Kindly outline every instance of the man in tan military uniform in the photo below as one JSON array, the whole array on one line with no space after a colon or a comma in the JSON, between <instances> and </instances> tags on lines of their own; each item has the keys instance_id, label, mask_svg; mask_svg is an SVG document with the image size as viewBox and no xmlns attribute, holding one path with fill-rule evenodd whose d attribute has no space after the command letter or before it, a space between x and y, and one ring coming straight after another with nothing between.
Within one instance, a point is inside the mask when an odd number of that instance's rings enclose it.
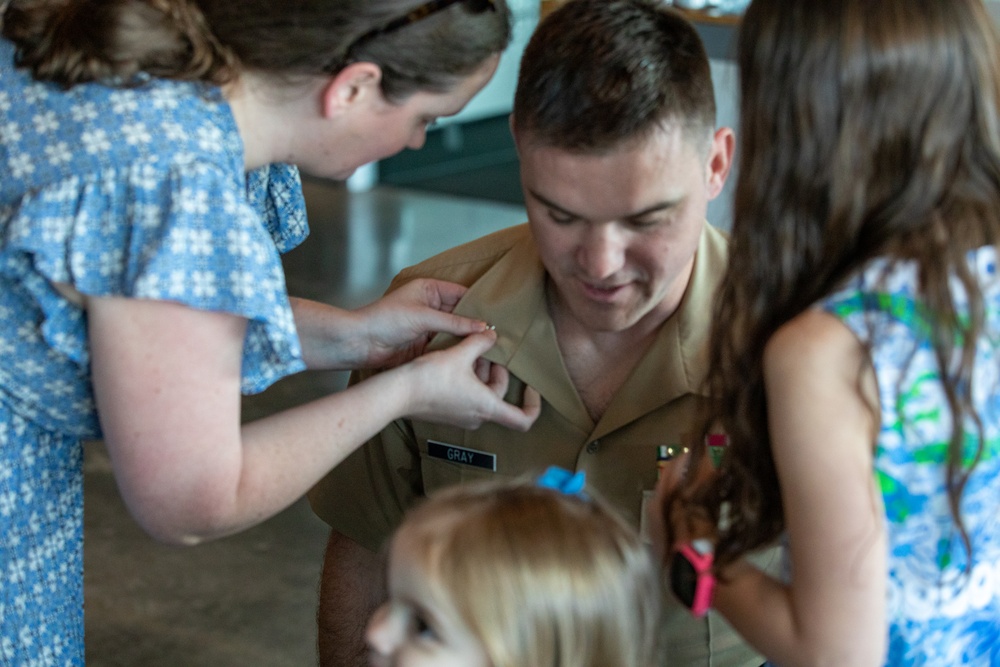
<instances>
[{"instance_id":1,"label":"man in tan military uniform","mask_svg":"<svg viewBox=\"0 0 1000 667\"><path fill-rule=\"evenodd\" d=\"M679 443L690 425L706 364L704 354L709 322L708 304L726 262L726 242L721 232L705 224L688 289L678 309L661 327L640 361L597 421L588 414L563 364L555 329L545 301L545 273L528 225L518 225L445 252L399 274L390 287L390 291L414 279L431 277L470 286L455 313L495 324L499 340L485 358L509 369L512 378L507 398L515 403L526 384L542 392L543 409L533 427L523 434L489 423L473 431L408 419L394 423L340 466L309 495L317 515L365 548L376 552L413 502L440 487L493 476L516 477L554 465L586 472L588 486L596 489L639 526L644 493L656 485L656 445ZM442 336L431 347L447 346L454 341Z\"/></svg>"},{"instance_id":2,"label":"man in tan military uniform","mask_svg":"<svg viewBox=\"0 0 1000 667\"><path fill-rule=\"evenodd\" d=\"M365 665L362 636L368 617L383 597L381 549L408 507L442 486L497 475L515 477L540 472L550 464L587 472L587 483L641 527L644 503L656 484L656 445L678 444L688 433L701 395L712 297L726 261L726 239L704 221L708 201L721 191L731 164L733 132L713 127L715 110L708 61L694 28L670 10L646 0L571 0L541 23L524 55L512 123L519 156L529 222L450 250L400 273L389 290L421 276L449 280L469 287L455 312L495 324L499 340L485 358L510 370L507 400L518 403L526 385L541 392L542 415L526 434L487 424L473 432L406 419L393 424L331 472L309 495L314 511L334 528L326 554L319 612L321 665ZM669 666L755 667L763 663L715 613L696 620L667 592L663 634ZM455 341L439 337L432 345L447 346Z\"/></svg>"}]
</instances>

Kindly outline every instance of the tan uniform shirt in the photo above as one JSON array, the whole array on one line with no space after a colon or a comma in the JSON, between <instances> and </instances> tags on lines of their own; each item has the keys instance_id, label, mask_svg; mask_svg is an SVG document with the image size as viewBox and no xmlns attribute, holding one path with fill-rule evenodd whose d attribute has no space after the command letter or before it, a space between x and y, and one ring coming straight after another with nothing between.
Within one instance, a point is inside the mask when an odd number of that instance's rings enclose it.
<instances>
[{"instance_id":1,"label":"tan uniform shirt","mask_svg":"<svg viewBox=\"0 0 1000 667\"><path fill-rule=\"evenodd\" d=\"M656 339L597 423L593 422L573 386L561 356L545 297L545 273L527 225L509 228L445 252L398 274L389 291L415 278L430 277L459 283L470 287L454 312L496 325L499 340L485 357L508 368L512 376L507 400L519 404L526 383L539 391L544 401L540 417L526 434L489 423L473 431L407 419L396 421L342 463L314 488L309 497L314 511L333 528L370 550L377 551L401 520L405 511L415 502L443 486L494 476L515 477L540 472L550 465L586 471L587 484L640 527L645 503L656 483L656 445L679 443L691 427L707 365L706 350L712 297L726 264L726 241L722 233L707 225L699 246L689 287L677 311L664 323ZM695 619L667 592L663 637L671 667L756 667L764 661L744 646L723 619L712 611L706 619ZM443 336L433 342L436 347L448 346L454 340Z\"/></svg>"}]
</instances>

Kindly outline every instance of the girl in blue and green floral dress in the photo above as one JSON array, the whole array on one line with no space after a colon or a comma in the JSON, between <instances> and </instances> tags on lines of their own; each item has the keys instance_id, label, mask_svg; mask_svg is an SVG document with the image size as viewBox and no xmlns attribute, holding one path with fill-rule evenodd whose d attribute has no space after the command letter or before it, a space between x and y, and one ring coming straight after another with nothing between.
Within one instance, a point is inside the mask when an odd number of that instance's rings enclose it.
<instances>
[{"instance_id":1,"label":"girl in blue and green floral dress","mask_svg":"<svg viewBox=\"0 0 1000 667\"><path fill-rule=\"evenodd\" d=\"M715 310L710 382L715 404L708 418L728 431L731 446L718 473L703 465L703 451L692 462L699 474L669 476L662 489L672 548L698 536L714 544L714 608L776 665L1000 666L1000 273L1000 39L981 0L845 0L829 3L754 0L744 16L739 44L743 129L730 264ZM744 558L757 547L783 539L787 548L787 575L780 581L753 568Z\"/></svg>"},{"instance_id":2,"label":"girl in blue and green floral dress","mask_svg":"<svg viewBox=\"0 0 1000 667\"><path fill-rule=\"evenodd\" d=\"M495 340L484 324L450 314L463 288L430 280L355 312L288 297L279 254L303 241L308 231L297 164L320 176L342 178L360 165L422 142L428 121L459 110L490 77L510 34L509 17L502 1L434 3L411 15L420 3L397 0L332 0L328 2L196 0L16 0L0 4L0 400L0 665L83 664L82 535L82 440L104 438L124 500L140 524L158 539L187 545L247 528L287 507L350 451L395 418L413 413L471 426L487 419L526 429L536 411L503 403L503 369L487 384L476 373L475 360ZM387 374L288 412L241 426L240 392L256 392L301 368L393 367ZM461 346L411 362L434 330L468 336Z\"/></svg>"}]
</instances>

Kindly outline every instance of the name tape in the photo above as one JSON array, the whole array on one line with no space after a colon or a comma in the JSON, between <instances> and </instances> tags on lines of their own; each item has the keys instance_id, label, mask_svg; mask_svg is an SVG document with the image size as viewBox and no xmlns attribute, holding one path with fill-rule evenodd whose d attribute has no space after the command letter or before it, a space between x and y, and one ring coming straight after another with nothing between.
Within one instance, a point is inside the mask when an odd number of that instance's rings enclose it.
<instances>
[{"instance_id":1,"label":"name tape","mask_svg":"<svg viewBox=\"0 0 1000 667\"><path fill-rule=\"evenodd\" d=\"M496 472L496 454L489 453L431 440L427 440L428 455L433 458L466 465Z\"/></svg>"}]
</instances>

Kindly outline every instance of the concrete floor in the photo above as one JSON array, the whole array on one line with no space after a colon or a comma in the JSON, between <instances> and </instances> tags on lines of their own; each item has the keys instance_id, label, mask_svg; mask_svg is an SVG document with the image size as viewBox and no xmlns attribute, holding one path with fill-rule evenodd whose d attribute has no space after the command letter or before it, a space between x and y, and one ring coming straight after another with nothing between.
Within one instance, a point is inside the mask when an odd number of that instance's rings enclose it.
<instances>
[{"instance_id":1,"label":"concrete floor","mask_svg":"<svg viewBox=\"0 0 1000 667\"><path fill-rule=\"evenodd\" d=\"M326 529L303 500L261 525L242 534L193 548L166 547L153 541L137 528L120 501L106 453L99 442L87 448L85 463L85 572L87 659L90 667L161 667L300 666L316 664L314 612L317 586ZM312 235L285 259L290 293L353 308L377 298L398 270L447 248L525 219L520 206L377 187L367 193L349 193L338 184L306 182L306 189ZM342 388L346 378L344 373L306 373L286 379L244 403L245 418L252 419Z\"/></svg>"}]
</instances>

